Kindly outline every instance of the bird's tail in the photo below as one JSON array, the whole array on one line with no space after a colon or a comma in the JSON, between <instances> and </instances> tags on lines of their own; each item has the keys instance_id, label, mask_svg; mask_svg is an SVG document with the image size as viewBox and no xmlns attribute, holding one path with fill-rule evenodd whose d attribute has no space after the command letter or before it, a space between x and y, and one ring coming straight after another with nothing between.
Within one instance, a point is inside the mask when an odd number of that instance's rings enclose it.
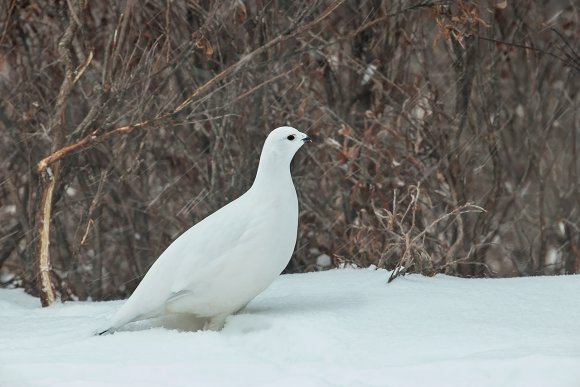
<instances>
[{"instance_id":1,"label":"bird's tail","mask_svg":"<svg viewBox=\"0 0 580 387\"><path fill-rule=\"evenodd\" d=\"M98 330L97 333L94 334L100 336L105 334L112 333L114 332L114 328L113 327L109 327L111 328L108 328L104 330L99 332Z\"/></svg>"},{"instance_id":2,"label":"bird's tail","mask_svg":"<svg viewBox=\"0 0 580 387\"><path fill-rule=\"evenodd\" d=\"M134 317L126 315L123 311L123 307L118 311L107 321L106 325L102 325L94 334L100 336L107 334L113 333L119 328L129 323L138 319Z\"/></svg>"},{"instance_id":3,"label":"bird's tail","mask_svg":"<svg viewBox=\"0 0 580 387\"><path fill-rule=\"evenodd\" d=\"M132 315L125 314L123 308L118 311L108 323L108 327L105 329L100 329L94 334L100 336L108 334L113 333L118 329L132 322L133 322L151 317L155 315L151 313L146 314Z\"/></svg>"}]
</instances>

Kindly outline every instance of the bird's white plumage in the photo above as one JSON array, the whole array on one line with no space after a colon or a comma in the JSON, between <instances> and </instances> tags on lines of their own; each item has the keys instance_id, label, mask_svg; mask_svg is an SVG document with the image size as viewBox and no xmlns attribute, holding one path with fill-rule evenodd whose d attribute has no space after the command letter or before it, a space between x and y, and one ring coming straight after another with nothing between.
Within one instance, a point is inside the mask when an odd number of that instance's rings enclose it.
<instances>
[{"instance_id":1,"label":"bird's white plumage","mask_svg":"<svg viewBox=\"0 0 580 387\"><path fill-rule=\"evenodd\" d=\"M255 180L251 188L244 194L195 225L180 236L157 259L132 295L113 317L107 331L113 330L133 321L169 314L182 314L205 320L205 328L219 329L228 315L241 309L253 298L266 288L286 266L294 249L297 235L298 211L298 201L290 173L290 163L294 155L303 143L309 139L306 135L291 127L280 127L271 132L265 142Z\"/></svg>"}]
</instances>

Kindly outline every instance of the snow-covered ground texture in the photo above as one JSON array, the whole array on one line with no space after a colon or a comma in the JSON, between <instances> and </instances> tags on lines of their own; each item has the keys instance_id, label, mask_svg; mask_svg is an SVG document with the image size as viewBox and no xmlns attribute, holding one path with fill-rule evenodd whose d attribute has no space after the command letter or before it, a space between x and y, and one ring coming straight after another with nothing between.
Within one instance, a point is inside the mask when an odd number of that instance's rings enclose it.
<instances>
[{"instance_id":1,"label":"snow-covered ground texture","mask_svg":"<svg viewBox=\"0 0 580 387\"><path fill-rule=\"evenodd\" d=\"M462 279L444 276L429 278L413 275L399 278L387 286L388 271L344 269L325 272L282 276L242 312L229 318L222 332L185 332L162 328L132 327L136 330L101 336L92 335L119 306L121 302L73 302L42 309L38 301L19 290L0 290L0 386L415 386L420 387L439 386L580 387L580 276L497 279Z\"/></svg>"}]
</instances>

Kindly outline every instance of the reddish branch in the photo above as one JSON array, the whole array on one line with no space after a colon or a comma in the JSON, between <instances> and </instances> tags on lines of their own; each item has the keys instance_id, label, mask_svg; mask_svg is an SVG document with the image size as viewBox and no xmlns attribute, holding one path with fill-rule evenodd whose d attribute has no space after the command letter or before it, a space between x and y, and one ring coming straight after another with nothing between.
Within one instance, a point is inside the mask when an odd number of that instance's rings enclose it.
<instances>
[{"instance_id":1,"label":"reddish branch","mask_svg":"<svg viewBox=\"0 0 580 387\"><path fill-rule=\"evenodd\" d=\"M167 118L170 114L165 114L151 120L142 121L142 122L121 127L114 129L100 135L98 135L99 128L94 131L80 140L72 144L63 147L54 152L40 161L37 165L38 172L43 172L52 164L62 159L68 155L72 154L84 149L93 147L107 140L112 137L119 135L128 134L132 132L133 130L144 127L155 121L158 121Z\"/></svg>"},{"instance_id":2,"label":"reddish branch","mask_svg":"<svg viewBox=\"0 0 580 387\"><path fill-rule=\"evenodd\" d=\"M38 170L40 175L41 189L39 208L37 215L37 230L38 234L36 250L36 261L38 272L38 284L42 306L48 306L56 301L56 293L51 278L51 267L49 246L50 242L50 225L52 214L52 202L54 191L59 174L60 166L56 159L54 168L49 169L47 164ZM84 65L78 70L76 77L71 52L72 41L81 23L78 18L77 13L87 4L83 1L79 0L74 3L68 2L68 10L69 18L67 27L57 46L60 61L64 64L65 74L58 93L55 110L49 121L49 129L53 142L53 148L60 149L64 141L64 119L68 98L75 84L90 62L91 54Z\"/></svg>"}]
</instances>

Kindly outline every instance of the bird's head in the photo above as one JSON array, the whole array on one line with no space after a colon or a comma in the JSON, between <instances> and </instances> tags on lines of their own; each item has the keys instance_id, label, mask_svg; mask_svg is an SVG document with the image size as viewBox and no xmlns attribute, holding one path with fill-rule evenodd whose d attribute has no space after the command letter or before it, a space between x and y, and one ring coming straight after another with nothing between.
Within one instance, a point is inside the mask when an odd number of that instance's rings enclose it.
<instances>
[{"instance_id":1,"label":"bird's head","mask_svg":"<svg viewBox=\"0 0 580 387\"><path fill-rule=\"evenodd\" d=\"M311 142L310 137L294 128L285 126L273 130L267 137L261 152L260 161L253 187L259 186L270 187L273 181L281 176L285 178L289 176L290 169L289 168L291 161L298 149L306 142Z\"/></svg>"},{"instance_id":2,"label":"bird's head","mask_svg":"<svg viewBox=\"0 0 580 387\"><path fill-rule=\"evenodd\" d=\"M286 156L291 159L299 148L306 142L311 142L311 139L305 134L294 128L285 126L273 130L268 136L265 142L263 152L273 153L279 156Z\"/></svg>"}]
</instances>

